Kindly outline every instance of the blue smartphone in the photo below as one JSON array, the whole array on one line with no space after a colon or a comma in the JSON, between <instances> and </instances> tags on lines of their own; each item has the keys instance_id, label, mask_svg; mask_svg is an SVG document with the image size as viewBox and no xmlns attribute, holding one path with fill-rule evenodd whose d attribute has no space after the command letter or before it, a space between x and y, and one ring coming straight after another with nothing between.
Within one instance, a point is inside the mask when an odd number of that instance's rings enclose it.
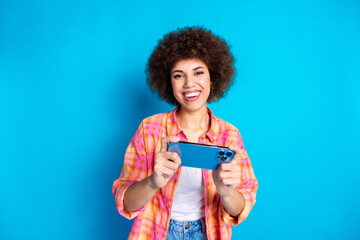
<instances>
[{"instance_id":1,"label":"blue smartphone","mask_svg":"<svg viewBox=\"0 0 360 240\"><path fill-rule=\"evenodd\" d=\"M168 152L174 152L178 153L178 154L181 159L181 166L200 168L205 169L216 170L218 166L223 163L230 163L232 160L235 152L226 147L217 146L213 145L201 144L185 142L179 141L181 142L169 142Z\"/></svg>"}]
</instances>

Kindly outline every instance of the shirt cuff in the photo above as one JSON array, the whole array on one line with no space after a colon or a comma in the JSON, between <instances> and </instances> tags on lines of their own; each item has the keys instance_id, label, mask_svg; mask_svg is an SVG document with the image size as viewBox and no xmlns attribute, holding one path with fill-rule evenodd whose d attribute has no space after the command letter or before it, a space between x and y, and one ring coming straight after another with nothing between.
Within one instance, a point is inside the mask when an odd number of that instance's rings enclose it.
<instances>
[{"instance_id":1,"label":"shirt cuff","mask_svg":"<svg viewBox=\"0 0 360 240\"><path fill-rule=\"evenodd\" d=\"M129 182L123 182L119 183L118 188L120 188L119 190L119 194L116 196L114 193L115 197L115 202L117 211L123 216L128 219L132 219L134 218L146 210L146 205L145 205L137 210L133 211L126 211L124 208L124 196L127 189L132 185L138 182L134 181L131 181Z\"/></svg>"},{"instance_id":2,"label":"shirt cuff","mask_svg":"<svg viewBox=\"0 0 360 240\"><path fill-rule=\"evenodd\" d=\"M231 216L226 210L221 201L220 202L220 207L222 216L226 224L228 224L232 226L238 225L239 224L246 219L250 212L252 208L255 203L255 200L250 193L243 189L239 189L238 192L242 194L245 200L245 203L244 208L240 214L236 217Z\"/></svg>"}]
</instances>

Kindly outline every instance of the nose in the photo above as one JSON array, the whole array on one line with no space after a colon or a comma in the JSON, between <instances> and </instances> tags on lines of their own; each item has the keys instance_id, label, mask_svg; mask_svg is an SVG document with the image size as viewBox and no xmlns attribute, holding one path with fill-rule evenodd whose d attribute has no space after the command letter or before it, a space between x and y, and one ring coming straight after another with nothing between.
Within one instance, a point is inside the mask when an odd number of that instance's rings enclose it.
<instances>
[{"instance_id":1,"label":"nose","mask_svg":"<svg viewBox=\"0 0 360 240\"><path fill-rule=\"evenodd\" d=\"M194 80L195 81L196 80L192 77L194 76L189 75L185 77L184 87L186 88L190 88L194 86L195 84Z\"/></svg>"}]
</instances>

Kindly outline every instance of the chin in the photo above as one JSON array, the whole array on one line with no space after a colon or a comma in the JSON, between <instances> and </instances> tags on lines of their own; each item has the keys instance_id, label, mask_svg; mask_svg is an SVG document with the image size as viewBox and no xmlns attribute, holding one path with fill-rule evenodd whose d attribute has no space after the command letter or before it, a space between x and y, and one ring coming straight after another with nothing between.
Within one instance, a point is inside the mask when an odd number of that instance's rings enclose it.
<instances>
[{"instance_id":1,"label":"chin","mask_svg":"<svg viewBox=\"0 0 360 240\"><path fill-rule=\"evenodd\" d=\"M191 104L180 104L182 109L187 110L185 111L193 112L202 110L204 107L207 108L206 102L202 104L198 103L198 104L189 103Z\"/></svg>"}]
</instances>

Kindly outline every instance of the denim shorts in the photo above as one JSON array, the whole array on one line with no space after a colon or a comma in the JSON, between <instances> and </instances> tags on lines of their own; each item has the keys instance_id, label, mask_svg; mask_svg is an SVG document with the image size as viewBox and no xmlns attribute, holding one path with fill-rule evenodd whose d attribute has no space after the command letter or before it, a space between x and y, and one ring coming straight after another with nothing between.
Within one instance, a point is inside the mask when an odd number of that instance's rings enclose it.
<instances>
[{"instance_id":1,"label":"denim shorts","mask_svg":"<svg viewBox=\"0 0 360 240\"><path fill-rule=\"evenodd\" d=\"M206 240L207 238L206 231L206 227L204 219L200 219L195 221L186 221L182 222L173 220L171 218L170 222L167 236L166 240Z\"/></svg>"}]
</instances>

